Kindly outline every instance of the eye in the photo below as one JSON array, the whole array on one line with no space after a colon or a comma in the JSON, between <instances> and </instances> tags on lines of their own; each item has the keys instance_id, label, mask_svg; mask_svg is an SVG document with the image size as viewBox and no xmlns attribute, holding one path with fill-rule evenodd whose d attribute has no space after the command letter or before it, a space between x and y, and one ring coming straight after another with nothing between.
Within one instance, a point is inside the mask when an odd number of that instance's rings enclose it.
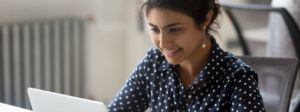
<instances>
[{"instance_id":1,"label":"eye","mask_svg":"<svg viewBox=\"0 0 300 112\"><path fill-rule=\"evenodd\" d=\"M161 31L157 28L151 28L150 31L154 33L159 33Z\"/></svg>"},{"instance_id":2,"label":"eye","mask_svg":"<svg viewBox=\"0 0 300 112\"><path fill-rule=\"evenodd\" d=\"M181 31L181 28L169 28L169 32L173 32L173 33Z\"/></svg>"}]
</instances>

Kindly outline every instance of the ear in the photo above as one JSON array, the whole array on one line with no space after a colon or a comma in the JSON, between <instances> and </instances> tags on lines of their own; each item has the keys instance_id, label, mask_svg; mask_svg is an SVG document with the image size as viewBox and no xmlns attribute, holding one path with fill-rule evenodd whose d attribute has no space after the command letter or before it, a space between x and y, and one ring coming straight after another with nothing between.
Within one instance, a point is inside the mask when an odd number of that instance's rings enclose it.
<instances>
[{"instance_id":1,"label":"ear","mask_svg":"<svg viewBox=\"0 0 300 112\"><path fill-rule=\"evenodd\" d=\"M203 27L204 30L206 30L211 21L213 15L213 11L211 9L207 14L205 20L205 21L202 27Z\"/></svg>"}]
</instances>

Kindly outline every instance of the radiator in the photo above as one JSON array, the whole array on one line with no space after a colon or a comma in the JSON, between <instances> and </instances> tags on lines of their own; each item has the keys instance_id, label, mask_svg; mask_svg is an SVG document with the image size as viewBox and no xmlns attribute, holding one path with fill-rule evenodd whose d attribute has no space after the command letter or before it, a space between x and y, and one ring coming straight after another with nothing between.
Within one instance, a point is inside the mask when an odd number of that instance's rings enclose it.
<instances>
[{"instance_id":1,"label":"radiator","mask_svg":"<svg viewBox=\"0 0 300 112\"><path fill-rule=\"evenodd\" d=\"M1 24L0 27L0 95L0 101L9 104L25 108L31 109L26 89L30 87L38 88L46 90L80 97L85 97L84 88L84 35L85 37L84 30L85 23L82 19L74 18L65 18L67 19L45 20L26 22L6 24Z\"/></svg>"}]
</instances>

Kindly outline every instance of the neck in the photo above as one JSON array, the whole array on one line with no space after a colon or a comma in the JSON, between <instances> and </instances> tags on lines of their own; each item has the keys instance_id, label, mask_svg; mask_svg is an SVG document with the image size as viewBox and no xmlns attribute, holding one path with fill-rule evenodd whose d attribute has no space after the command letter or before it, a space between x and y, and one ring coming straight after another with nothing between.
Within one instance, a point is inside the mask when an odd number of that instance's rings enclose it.
<instances>
[{"instance_id":1,"label":"neck","mask_svg":"<svg viewBox=\"0 0 300 112\"><path fill-rule=\"evenodd\" d=\"M180 70L181 74L182 74L186 77L194 77L198 75L199 73L208 62L211 51L212 46L211 41L211 40L207 38L205 39L204 39L206 46L205 48L200 47L192 57L188 60L186 60L179 64L180 66Z\"/></svg>"}]
</instances>

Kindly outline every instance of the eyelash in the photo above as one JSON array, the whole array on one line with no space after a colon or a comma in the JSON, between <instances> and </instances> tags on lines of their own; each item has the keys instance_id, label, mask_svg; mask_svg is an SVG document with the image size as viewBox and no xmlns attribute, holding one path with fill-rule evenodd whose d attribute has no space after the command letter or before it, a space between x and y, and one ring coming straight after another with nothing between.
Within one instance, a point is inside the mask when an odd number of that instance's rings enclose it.
<instances>
[{"instance_id":1,"label":"eyelash","mask_svg":"<svg viewBox=\"0 0 300 112\"><path fill-rule=\"evenodd\" d=\"M159 31L159 29L157 28L152 28L150 29L152 33L153 32L158 33Z\"/></svg>"},{"instance_id":2,"label":"eyelash","mask_svg":"<svg viewBox=\"0 0 300 112\"><path fill-rule=\"evenodd\" d=\"M181 29L179 28L169 28L168 31L172 33L175 33L181 31ZM151 28L150 31L155 33L159 33L161 31L157 28Z\"/></svg>"},{"instance_id":3,"label":"eyelash","mask_svg":"<svg viewBox=\"0 0 300 112\"><path fill-rule=\"evenodd\" d=\"M170 28L169 31L172 32L177 32L182 30L179 28Z\"/></svg>"}]
</instances>

